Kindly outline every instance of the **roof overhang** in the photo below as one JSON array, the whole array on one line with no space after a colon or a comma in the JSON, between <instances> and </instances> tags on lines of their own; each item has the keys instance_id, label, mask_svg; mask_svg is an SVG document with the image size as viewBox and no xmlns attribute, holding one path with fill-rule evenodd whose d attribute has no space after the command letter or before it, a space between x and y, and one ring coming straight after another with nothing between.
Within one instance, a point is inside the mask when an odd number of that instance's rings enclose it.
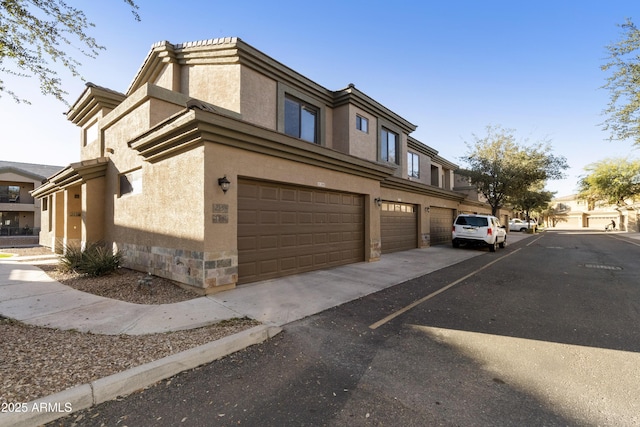
<instances>
[{"instance_id":1,"label":"roof overhang","mask_svg":"<svg viewBox=\"0 0 640 427\"><path fill-rule=\"evenodd\" d=\"M422 183L408 180L393 176L391 176L381 182L381 187L398 190L407 191L433 197L437 197L441 199L450 200L458 202L466 201L466 195L458 192L447 190Z\"/></svg>"},{"instance_id":2,"label":"roof overhang","mask_svg":"<svg viewBox=\"0 0 640 427\"><path fill-rule=\"evenodd\" d=\"M47 196L75 185L81 184L89 180L105 176L108 163L108 158L102 157L100 158L74 163L65 168L45 181L42 185L31 192L33 197L40 198Z\"/></svg>"},{"instance_id":3,"label":"roof overhang","mask_svg":"<svg viewBox=\"0 0 640 427\"><path fill-rule=\"evenodd\" d=\"M66 114L68 120L77 125L81 126L96 115L100 110L105 109L112 110L118 106L125 98L124 94L89 83L87 83L85 91L81 95L78 100L74 103Z\"/></svg>"},{"instance_id":4,"label":"roof overhang","mask_svg":"<svg viewBox=\"0 0 640 427\"><path fill-rule=\"evenodd\" d=\"M380 163L369 161L331 149L307 142L221 114L193 107L188 108L166 120L147 132L129 142L129 146L138 152L146 160L153 163L189 150L207 143L221 144L314 166L378 180L382 180L392 175L394 169Z\"/></svg>"}]
</instances>

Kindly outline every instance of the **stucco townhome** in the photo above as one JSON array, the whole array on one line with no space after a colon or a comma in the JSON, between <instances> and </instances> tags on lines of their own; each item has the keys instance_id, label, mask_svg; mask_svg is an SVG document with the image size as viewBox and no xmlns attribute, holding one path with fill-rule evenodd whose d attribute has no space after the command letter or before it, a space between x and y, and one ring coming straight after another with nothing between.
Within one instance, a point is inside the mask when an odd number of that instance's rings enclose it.
<instances>
[{"instance_id":1,"label":"stucco townhome","mask_svg":"<svg viewBox=\"0 0 640 427\"><path fill-rule=\"evenodd\" d=\"M437 151L410 136L417 127L351 85L335 92L324 88L237 38L222 38L175 45L165 41L154 45L125 94L90 84L68 112L66 117L81 128L81 161L67 166L32 193L44 201L40 243L59 252L66 245L105 241L123 253L125 266L175 280L202 293L218 292L245 283L351 263L379 260L386 253L449 242L454 215L458 212L490 212L488 206L453 189L456 165L439 156Z\"/></svg>"}]
</instances>

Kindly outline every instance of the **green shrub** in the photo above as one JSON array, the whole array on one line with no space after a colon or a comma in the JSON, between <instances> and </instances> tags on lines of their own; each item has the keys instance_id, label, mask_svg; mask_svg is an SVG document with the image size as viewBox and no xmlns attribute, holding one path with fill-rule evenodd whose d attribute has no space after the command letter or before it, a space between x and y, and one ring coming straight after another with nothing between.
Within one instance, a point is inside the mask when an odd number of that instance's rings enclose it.
<instances>
[{"instance_id":1,"label":"green shrub","mask_svg":"<svg viewBox=\"0 0 640 427\"><path fill-rule=\"evenodd\" d=\"M79 246L65 245L64 250L59 262L58 268L63 271L67 272L74 271L79 271L79 268L82 262L83 251Z\"/></svg>"},{"instance_id":2,"label":"green shrub","mask_svg":"<svg viewBox=\"0 0 640 427\"><path fill-rule=\"evenodd\" d=\"M100 276L108 274L120 267L122 256L119 251L115 253L102 242L88 244L84 250L76 246L66 246L64 253L60 260L60 269L64 271L74 271L91 276Z\"/></svg>"}]
</instances>

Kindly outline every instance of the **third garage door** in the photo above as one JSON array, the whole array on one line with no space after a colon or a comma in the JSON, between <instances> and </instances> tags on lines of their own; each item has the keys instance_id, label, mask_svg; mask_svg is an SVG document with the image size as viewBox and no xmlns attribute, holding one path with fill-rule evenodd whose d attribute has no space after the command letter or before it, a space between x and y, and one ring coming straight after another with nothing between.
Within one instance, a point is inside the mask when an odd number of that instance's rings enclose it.
<instances>
[{"instance_id":1,"label":"third garage door","mask_svg":"<svg viewBox=\"0 0 640 427\"><path fill-rule=\"evenodd\" d=\"M241 180L238 185L238 275L239 283L245 283L357 262L364 261L364 212L363 197L357 194L343 193L284 184L247 180Z\"/></svg>"},{"instance_id":2,"label":"third garage door","mask_svg":"<svg viewBox=\"0 0 640 427\"><path fill-rule=\"evenodd\" d=\"M454 210L445 208L434 207L430 207L430 244L433 245L449 243L451 242L452 235L451 235L454 218Z\"/></svg>"},{"instance_id":3,"label":"third garage door","mask_svg":"<svg viewBox=\"0 0 640 427\"><path fill-rule=\"evenodd\" d=\"M381 209L381 253L388 253L417 248L417 210L416 205L390 202L382 202Z\"/></svg>"}]
</instances>

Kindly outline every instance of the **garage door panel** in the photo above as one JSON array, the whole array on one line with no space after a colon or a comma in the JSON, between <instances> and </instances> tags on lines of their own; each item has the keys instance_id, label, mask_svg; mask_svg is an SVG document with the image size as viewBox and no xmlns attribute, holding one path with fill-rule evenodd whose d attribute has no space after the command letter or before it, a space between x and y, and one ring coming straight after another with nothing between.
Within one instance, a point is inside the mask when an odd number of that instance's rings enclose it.
<instances>
[{"instance_id":1,"label":"garage door panel","mask_svg":"<svg viewBox=\"0 0 640 427\"><path fill-rule=\"evenodd\" d=\"M268 260L264 261L260 261L255 264L259 266L259 270L260 274L262 274L269 275L277 272L278 270L278 261L276 260Z\"/></svg>"},{"instance_id":2,"label":"garage door panel","mask_svg":"<svg viewBox=\"0 0 640 427\"><path fill-rule=\"evenodd\" d=\"M362 196L307 188L245 180L240 180L238 200L238 221L239 282L244 283L355 262L364 261L364 204Z\"/></svg>"},{"instance_id":3,"label":"garage door panel","mask_svg":"<svg viewBox=\"0 0 640 427\"><path fill-rule=\"evenodd\" d=\"M303 256L299 256L298 259L299 266L303 268L313 267L313 255L305 255Z\"/></svg>"},{"instance_id":4,"label":"garage door panel","mask_svg":"<svg viewBox=\"0 0 640 427\"><path fill-rule=\"evenodd\" d=\"M280 270L285 271L295 269L297 265L297 261L296 257L290 257L288 258L284 258L280 260Z\"/></svg>"},{"instance_id":5,"label":"garage door panel","mask_svg":"<svg viewBox=\"0 0 640 427\"><path fill-rule=\"evenodd\" d=\"M417 210L415 205L405 204L390 202L383 202L381 209L381 250L383 254L399 251L413 249L417 248Z\"/></svg>"},{"instance_id":6,"label":"garage door panel","mask_svg":"<svg viewBox=\"0 0 640 427\"><path fill-rule=\"evenodd\" d=\"M430 243L433 245L451 243L451 230L454 218L454 210L452 209L435 207L430 207Z\"/></svg>"},{"instance_id":7,"label":"garage door panel","mask_svg":"<svg viewBox=\"0 0 640 427\"><path fill-rule=\"evenodd\" d=\"M313 192L311 191L299 190L298 193L298 201L301 203L311 203L313 200Z\"/></svg>"},{"instance_id":8,"label":"garage door panel","mask_svg":"<svg viewBox=\"0 0 640 427\"><path fill-rule=\"evenodd\" d=\"M241 251L245 251L254 250L258 248L257 237L253 236L249 236L245 237L239 237L238 240L238 250Z\"/></svg>"}]
</instances>

